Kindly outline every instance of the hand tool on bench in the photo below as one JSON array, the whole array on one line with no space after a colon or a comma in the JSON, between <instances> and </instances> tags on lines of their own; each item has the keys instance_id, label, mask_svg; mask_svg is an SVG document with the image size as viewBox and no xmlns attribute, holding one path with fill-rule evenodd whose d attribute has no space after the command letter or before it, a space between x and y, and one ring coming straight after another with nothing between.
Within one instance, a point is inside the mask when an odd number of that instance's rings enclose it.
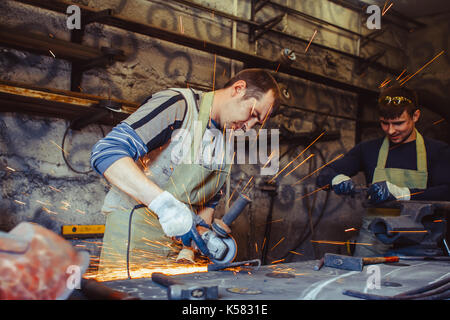
<instances>
[{"instance_id":1,"label":"hand tool on bench","mask_svg":"<svg viewBox=\"0 0 450 320\"><path fill-rule=\"evenodd\" d=\"M256 264L256 265L253 270L258 270L261 265L261 260L259 259L253 259L255 260L251 260L236 262L217 264L209 264L207 268L209 272L210 271L217 271L222 270L228 268L243 266L254 264Z\"/></svg>"},{"instance_id":2,"label":"hand tool on bench","mask_svg":"<svg viewBox=\"0 0 450 320\"><path fill-rule=\"evenodd\" d=\"M80 290L83 295L89 300L140 300L139 298L130 295L122 291L114 290L99 282L93 279L86 279L82 278L81 281L81 286Z\"/></svg>"},{"instance_id":3,"label":"hand tool on bench","mask_svg":"<svg viewBox=\"0 0 450 320\"><path fill-rule=\"evenodd\" d=\"M362 271L364 265L376 264L381 263L385 263L398 262L400 258L396 256L390 257L357 257L349 256L327 253L325 253L324 258L324 266L336 268L346 270L358 271Z\"/></svg>"},{"instance_id":4,"label":"hand tool on bench","mask_svg":"<svg viewBox=\"0 0 450 320\"><path fill-rule=\"evenodd\" d=\"M187 285L181 282L176 280L169 276L161 273L152 273L152 281L161 285L167 288L168 300L214 300L218 299L218 286Z\"/></svg>"}]
</instances>

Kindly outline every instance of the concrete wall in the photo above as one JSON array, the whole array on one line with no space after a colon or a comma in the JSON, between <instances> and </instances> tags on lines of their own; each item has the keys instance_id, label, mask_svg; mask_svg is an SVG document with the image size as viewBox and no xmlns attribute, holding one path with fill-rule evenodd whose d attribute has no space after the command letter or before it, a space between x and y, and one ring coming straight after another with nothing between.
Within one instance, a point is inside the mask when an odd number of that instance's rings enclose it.
<instances>
[{"instance_id":1,"label":"concrete wall","mask_svg":"<svg viewBox=\"0 0 450 320\"><path fill-rule=\"evenodd\" d=\"M238 259L260 258L263 247L268 246L268 262L283 259L290 261L320 258L324 252L347 252L346 246L314 243L309 240L347 241L357 234L349 228L359 228L361 207L357 200L341 198L323 191L304 197L316 189L314 175L295 186L297 181L353 146L355 141L355 121L359 98L354 94L277 73L273 73L290 95L285 99L290 107L267 123L267 128L282 128L291 135L338 130L341 135L341 140L325 142L320 140L291 165L287 172L311 154L316 154L308 163L286 177L279 176L278 195L274 198L270 238L265 239L271 197L256 187L251 190L252 203L233 225L234 234L239 245ZM57 232L65 224L102 224L105 220L99 211L108 186L105 180L94 173L77 173L70 169L62 156L61 146L68 123L65 119L39 117L15 113L1 113L0 118L0 150L1 180L0 225L3 230L8 230L21 221L36 221ZM109 46L124 50L128 59L105 69L95 69L85 72L81 86L82 92L139 102L152 93L165 88L193 86L209 89L223 85L232 72L230 60L137 34L98 24L92 24L87 27L83 43L92 47ZM315 25L296 15L287 15L275 29L303 38L303 42L268 33L254 44L248 43L248 26L237 25L236 48L276 60L284 47L294 50L297 56L295 67L375 90L386 77L385 71L370 68L361 75L355 73L355 59L314 45L305 53L305 48L314 31L318 30L314 42L351 54L368 57L380 49L373 44L360 48L357 37L324 25ZM117 0L82 0L73 2L97 9L111 8L124 17L227 46L232 44L232 23L228 19L171 1ZM66 61L1 47L0 63L1 79L28 83L45 87L69 90L71 65ZM3 24L67 40L70 36L64 15L7 0L0 3ZM402 71L406 53L410 58L407 70L413 70L432 54L448 34L448 19L422 34L410 38L416 41L404 52L388 48L385 55L378 62ZM363 34L369 33L360 14L324 0L295 1L279 0L278 3ZM77 171L88 172L90 147L111 127L92 125L76 132L68 131L64 147L69 162ZM240 190L252 176L259 183L269 177L259 176L259 165L234 165L231 179L231 190ZM233 10L233 0L221 1L195 1L201 5L250 19L250 1L237 1L237 11ZM307 146L300 143L285 143L281 142L280 170ZM428 69L429 76L443 94L448 91L448 73L441 72L437 79L435 73L443 69ZM263 22L279 13L278 9L267 6L257 14L256 21ZM415 49L429 34L442 36L432 37L428 50L419 58ZM402 29L385 35L387 42L394 36L403 42L407 35ZM379 134L376 128L363 131L364 138ZM372 110L365 108L365 118L374 120ZM218 217L224 213L224 200L217 209ZM304 108L323 113L305 112ZM237 62L238 71L243 66ZM365 182L358 176L358 183Z\"/></svg>"}]
</instances>

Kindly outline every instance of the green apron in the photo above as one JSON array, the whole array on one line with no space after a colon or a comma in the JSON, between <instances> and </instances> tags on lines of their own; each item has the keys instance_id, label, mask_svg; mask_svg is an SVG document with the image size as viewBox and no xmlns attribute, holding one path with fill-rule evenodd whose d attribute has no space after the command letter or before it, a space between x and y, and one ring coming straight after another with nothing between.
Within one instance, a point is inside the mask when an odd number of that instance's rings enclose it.
<instances>
[{"instance_id":1,"label":"green apron","mask_svg":"<svg viewBox=\"0 0 450 320\"><path fill-rule=\"evenodd\" d=\"M135 203L125 203L121 198L116 205L117 209L106 213L106 224L99 266L99 272L107 272L111 269L122 269L130 272L133 277L132 271L144 267L153 267L167 264L167 258L171 257L175 258L179 249L174 246L173 241L165 235L158 220L157 216L145 206L137 207ZM201 132L193 132L194 139L191 140L191 152L187 154L185 160L174 168L170 179L162 188L173 194L176 198L189 206L194 212L200 208L220 190L223 185L230 170L230 164L222 164L214 168L208 168L194 161L197 154L203 146L202 138L206 130L214 96L213 91L202 95L197 122L201 122ZM106 201L112 203L116 200L113 194L108 194ZM188 102L188 107L194 108L192 101L196 103L194 98Z\"/></svg>"},{"instance_id":2,"label":"green apron","mask_svg":"<svg viewBox=\"0 0 450 320\"><path fill-rule=\"evenodd\" d=\"M199 154L202 144L197 142L201 141L209 121L210 110L214 97L213 92L209 92L202 97L198 120L202 123L201 132L195 131L193 133L194 138L191 145L191 152L185 157L190 157L190 160L181 162L173 171L171 178L163 189L173 194L179 200L186 204L201 207L219 191L223 185L230 170L230 164L226 164L222 163L218 168L212 169L196 163L196 156ZM223 158L225 163L226 156L225 153Z\"/></svg>"},{"instance_id":3,"label":"green apron","mask_svg":"<svg viewBox=\"0 0 450 320\"><path fill-rule=\"evenodd\" d=\"M410 189L426 189L428 178L426 152L424 140L421 134L416 129L416 143L417 165L417 170L394 168L385 168L389 150L389 139L385 137L378 155L377 167L375 169L372 181L372 184L377 182L388 181L400 187L406 187ZM357 243L363 243L369 245L356 245L354 255L357 256L377 256L384 255L393 245L387 245L378 240L373 233L368 230L371 221L377 217L396 216L400 213L400 209L378 208L369 208L363 218Z\"/></svg>"}]
</instances>

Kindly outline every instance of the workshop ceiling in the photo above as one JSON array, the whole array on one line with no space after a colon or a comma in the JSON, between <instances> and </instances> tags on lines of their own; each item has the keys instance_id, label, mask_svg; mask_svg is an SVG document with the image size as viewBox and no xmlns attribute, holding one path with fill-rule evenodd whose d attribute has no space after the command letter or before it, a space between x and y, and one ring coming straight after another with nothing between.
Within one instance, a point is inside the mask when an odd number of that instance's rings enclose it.
<instances>
[{"instance_id":1,"label":"workshop ceiling","mask_svg":"<svg viewBox=\"0 0 450 320\"><path fill-rule=\"evenodd\" d=\"M410 18L418 18L433 15L450 11L450 0L386 0L362 0L361 2L372 4L377 4L382 7L387 1L387 4L394 3L392 7L395 11L401 14Z\"/></svg>"}]
</instances>

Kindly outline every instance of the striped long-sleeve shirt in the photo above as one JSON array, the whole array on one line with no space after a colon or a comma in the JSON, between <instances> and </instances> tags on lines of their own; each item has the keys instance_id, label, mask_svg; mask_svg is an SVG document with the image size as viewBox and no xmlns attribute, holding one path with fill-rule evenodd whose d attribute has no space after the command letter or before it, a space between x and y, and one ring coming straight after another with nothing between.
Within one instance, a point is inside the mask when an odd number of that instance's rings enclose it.
<instances>
[{"instance_id":1,"label":"striped long-sleeve shirt","mask_svg":"<svg viewBox=\"0 0 450 320\"><path fill-rule=\"evenodd\" d=\"M157 93L147 99L145 103L126 119L112 129L110 133L96 143L92 150L90 159L92 168L98 173L102 175L116 161L124 157L130 157L135 161L149 152L166 144L170 139L173 131L180 128L186 115L187 109L186 101L181 93L173 90L165 90ZM219 197L214 197L207 206L213 207L217 204ZM195 94L195 99L199 102L200 96Z\"/></svg>"},{"instance_id":2,"label":"striped long-sleeve shirt","mask_svg":"<svg viewBox=\"0 0 450 320\"><path fill-rule=\"evenodd\" d=\"M150 151L164 145L171 137L173 130L180 128L186 114L187 107L186 102L182 94L172 90L165 90L152 95L145 103L126 119L113 129L107 136L96 143L92 149L91 158L91 165L96 172L102 175L106 170L110 166L116 161L123 157L130 157L135 160L143 156Z\"/></svg>"}]
</instances>

